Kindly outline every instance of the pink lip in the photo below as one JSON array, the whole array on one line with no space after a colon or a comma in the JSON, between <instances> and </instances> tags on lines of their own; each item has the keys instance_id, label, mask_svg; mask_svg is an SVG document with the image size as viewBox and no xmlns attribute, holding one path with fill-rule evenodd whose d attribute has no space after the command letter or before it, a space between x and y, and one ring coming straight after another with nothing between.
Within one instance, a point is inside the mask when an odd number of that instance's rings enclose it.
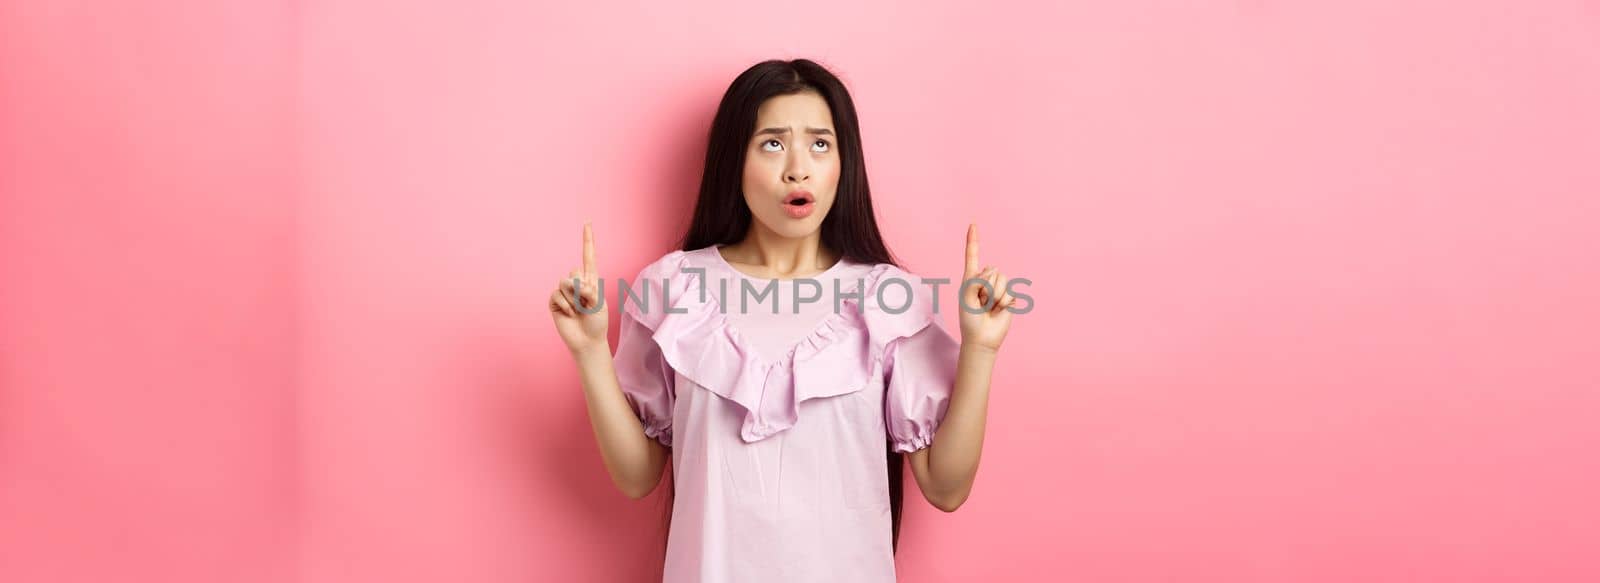
<instances>
[{"instance_id":1,"label":"pink lip","mask_svg":"<svg viewBox=\"0 0 1600 583\"><path fill-rule=\"evenodd\" d=\"M786 213L792 218L797 219L802 219L810 215L814 211L815 207L814 203L807 203L803 205L793 205L789 204L783 205Z\"/></svg>"},{"instance_id":2,"label":"pink lip","mask_svg":"<svg viewBox=\"0 0 1600 583\"><path fill-rule=\"evenodd\" d=\"M801 190L797 190L788 194L782 201L783 204L790 204L794 199L803 198L808 201L814 202L814 197L809 191Z\"/></svg>"},{"instance_id":3,"label":"pink lip","mask_svg":"<svg viewBox=\"0 0 1600 583\"><path fill-rule=\"evenodd\" d=\"M791 193L783 199L782 205L785 211L791 218L798 219L803 219L813 213L815 209L814 197L808 191L798 190ZM805 200L805 204L791 204L795 199Z\"/></svg>"}]
</instances>

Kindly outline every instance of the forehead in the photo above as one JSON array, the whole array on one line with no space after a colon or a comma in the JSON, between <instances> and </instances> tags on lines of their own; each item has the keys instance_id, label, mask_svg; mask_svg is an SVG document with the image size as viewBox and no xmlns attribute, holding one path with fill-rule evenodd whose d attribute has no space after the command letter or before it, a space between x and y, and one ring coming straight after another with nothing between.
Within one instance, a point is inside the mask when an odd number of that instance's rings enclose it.
<instances>
[{"instance_id":1,"label":"forehead","mask_svg":"<svg viewBox=\"0 0 1600 583\"><path fill-rule=\"evenodd\" d=\"M762 103L757 112L757 127L807 126L808 127L833 129L831 111L825 99L815 92L807 91L796 94L774 96Z\"/></svg>"}]
</instances>

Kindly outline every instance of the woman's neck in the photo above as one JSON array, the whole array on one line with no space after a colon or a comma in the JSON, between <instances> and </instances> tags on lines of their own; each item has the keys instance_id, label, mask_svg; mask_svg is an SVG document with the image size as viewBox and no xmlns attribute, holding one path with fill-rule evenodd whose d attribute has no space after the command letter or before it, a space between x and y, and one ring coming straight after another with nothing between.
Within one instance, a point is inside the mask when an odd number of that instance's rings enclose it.
<instances>
[{"instance_id":1,"label":"woman's neck","mask_svg":"<svg viewBox=\"0 0 1600 583\"><path fill-rule=\"evenodd\" d=\"M804 277L825 271L838 261L837 255L820 244L820 231L813 232L803 237L785 237L764 228L756 222L741 242L721 247L724 260L764 272L764 277L783 278Z\"/></svg>"}]
</instances>

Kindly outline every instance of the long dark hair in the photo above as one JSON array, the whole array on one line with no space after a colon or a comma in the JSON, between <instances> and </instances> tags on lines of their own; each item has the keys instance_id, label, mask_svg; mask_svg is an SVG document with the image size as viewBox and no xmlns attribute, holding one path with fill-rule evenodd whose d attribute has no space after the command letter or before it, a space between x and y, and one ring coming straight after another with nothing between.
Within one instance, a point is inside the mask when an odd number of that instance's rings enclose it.
<instances>
[{"instance_id":1,"label":"long dark hair","mask_svg":"<svg viewBox=\"0 0 1600 583\"><path fill-rule=\"evenodd\" d=\"M754 218L742 195L742 181L748 143L754 134L758 108L770 97L813 91L822 95L831 110L840 161L840 172L834 204L821 224L821 244L849 260L870 265L885 263L899 265L884 244L873 213L858 119L853 101L841 80L821 65L806 59L761 61L747 69L735 79L724 94L712 122L702 178L691 224L679 244L685 252L713 245L739 243L746 235ZM887 469L891 507L892 549L897 552L903 504L903 457L886 443ZM669 527L673 492L670 480L666 494Z\"/></svg>"}]
</instances>

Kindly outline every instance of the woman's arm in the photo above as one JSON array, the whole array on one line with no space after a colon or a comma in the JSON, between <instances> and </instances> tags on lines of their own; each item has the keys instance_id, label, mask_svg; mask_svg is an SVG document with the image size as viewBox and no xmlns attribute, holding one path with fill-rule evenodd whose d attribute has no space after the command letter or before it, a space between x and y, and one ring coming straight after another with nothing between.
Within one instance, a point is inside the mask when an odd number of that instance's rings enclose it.
<instances>
[{"instance_id":1,"label":"woman's arm","mask_svg":"<svg viewBox=\"0 0 1600 583\"><path fill-rule=\"evenodd\" d=\"M964 342L959 353L956 380L948 408L930 446L908 454L914 476L926 499L936 507L947 512L952 512L961 506L970 494L979 465L985 430L991 373L997 354L994 349Z\"/></svg>"},{"instance_id":2,"label":"woman's arm","mask_svg":"<svg viewBox=\"0 0 1600 583\"><path fill-rule=\"evenodd\" d=\"M668 449L657 440L646 435L641 422L634 414L620 388L609 347L603 342L598 345L573 351L573 357L578 366L591 426L605 465L615 485L631 498L641 498L653 491L659 482L669 455Z\"/></svg>"},{"instance_id":3,"label":"woman's arm","mask_svg":"<svg viewBox=\"0 0 1600 583\"><path fill-rule=\"evenodd\" d=\"M640 498L650 493L660 480L668 456L667 447L644 433L642 422L635 416L620 386L607 338L608 320L607 308L600 305L592 229L586 222L583 232L583 266L559 281L549 303L555 327L577 365L593 431L605 465L615 485L629 497Z\"/></svg>"},{"instance_id":4,"label":"woman's arm","mask_svg":"<svg viewBox=\"0 0 1600 583\"><path fill-rule=\"evenodd\" d=\"M970 494L979 465L986 421L991 376L1000 346L1009 328L1014 298L1007 292L1009 281L1005 275L992 267L979 269L977 228L969 224L966 240L963 282L976 279L988 282L993 293L979 285L958 287L959 313L962 341L958 357L956 377L945 415L930 446L909 454L914 476L925 497L935 506L949 513L961 506ZM984 306L990 307L975 313L967 311L968 307L975 310Z\"/></svg>"}]
</instances>

